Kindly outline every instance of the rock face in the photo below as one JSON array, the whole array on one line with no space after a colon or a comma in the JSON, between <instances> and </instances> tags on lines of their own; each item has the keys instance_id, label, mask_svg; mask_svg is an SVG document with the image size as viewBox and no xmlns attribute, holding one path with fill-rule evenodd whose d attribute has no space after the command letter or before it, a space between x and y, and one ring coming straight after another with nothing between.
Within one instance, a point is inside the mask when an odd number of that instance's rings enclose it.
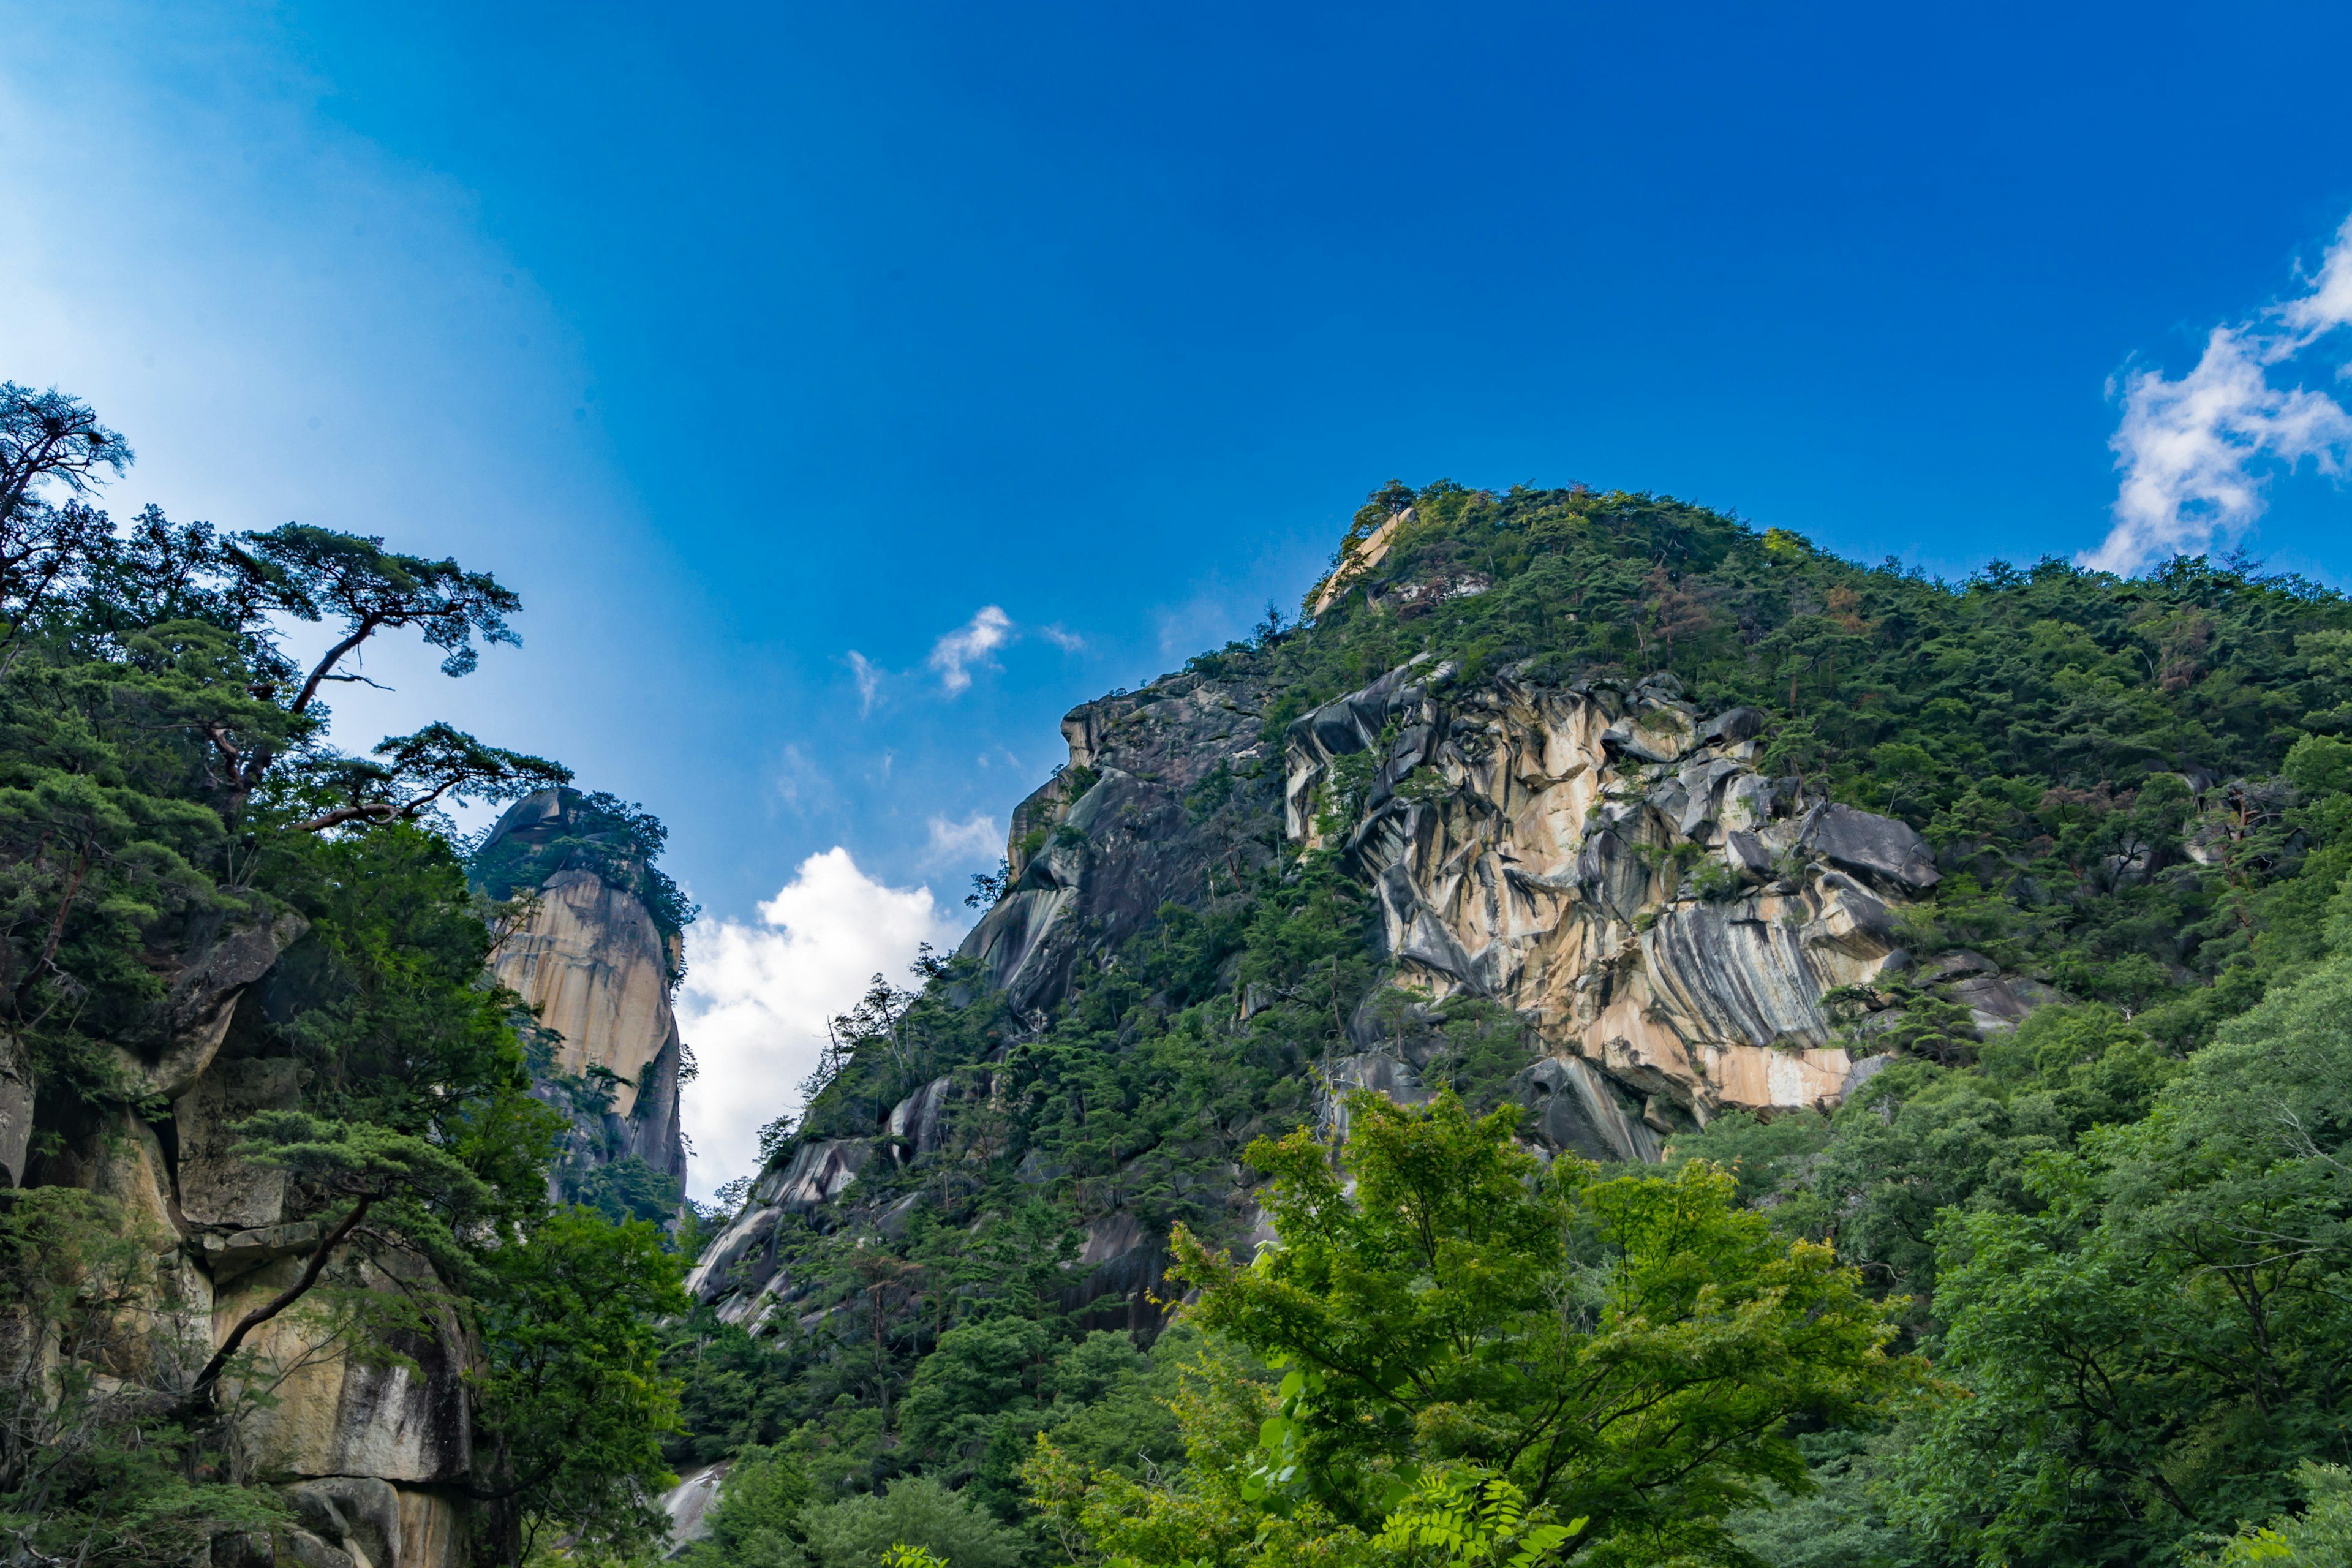
<instances>
[{"instance_id":1,"label":"rock face","mask_svg":"<svg viewBox=\"0 0 2352 1568\"><path fill-rule=\"evenodd\" d=\"M1277 767L1259 738L1265 693L1253 682L1187 674L1169 678L1138 693L1104 699L1076 709L1061 721L1071 761L1016 810L1007 857L1013 874L1008 892L969 933L959 952L980 962L992 983L1024 1014L1059 999L1080 956L1117 945L1168 901L1196 903L1221 884L1228 892L1270 859L1275 847L1265 838Z\"/></svg>"},{"instance_id":2,"label":"rock face","mask_svg":"<svg viewBox=\"0 0 2352 1568\"><path fill-rule=\"evenodd\" d=\"M1337 831L1377 887L1384 946L1402 985L1432 1001L1472 994L1517 1011L1551 1060L1526 1080L1555 1146L1627 1158L1656 1158L1657 1133L1731 1110L1834 1105L1855 1063L1824 997L1839 990L1872 1006L1871 983L1910 963L1900 940L1903 911L1939 880L1929 847L1908 825L1838 804L1802 800L1799 782L1759 773L1762 717L1750 709L1703 716L1665 676L1632 685L1547 686L1504 676L1462 684L1450 667L1421 660L1297 720L1286 735L1286 832L1312 845ZM1979 1026L2007 1026L2035 999L1996 975L1980 975ZM1349 784L1348 758L1363 797L1333 813L1333 794Z\"/></svg>"},{"instance_id":3,"label":"rock face","mask_svg":"<svg viewBox=\"0 0 2352 1568\"><path fill-rule=\"evenodd\" d=\"M1342 758L1370 754L1361 805L1348 815L1347 845L1376 883L1385 946L1403 984L1436 1000L1465 994L1499 1001L1528 1018L1549 1053L1593 1065L1627 1098L1662 1096L1696 1122L1727 1107L1762 1108L1834 1102L1851 1064L1821 1003L1824 992L1868 983L1895 951L1896 895L1933 885L1932 858L1907 826L1835 806L1794 811L1794 788L1755 773L1756 725L1743 713L1706 721L1662 679L1632 689L1533 688L1505 678L1455 690L1449 666L1410 665L1294 722L1286 740L1286 828L1297 839L1322 841ZM1618 1158L1651 1157L1653 1151L1578 1079L1589 1110L1578 1143L1597 1136Z\"/></svg>"},{"instance_id":4,"label":"rock face","mask_svg":"<svg viewBox=\"0 0 2352 1568\"><path fill-rule=\"evenodd\" d=\"M1538 1054L1561 1065L1525 1082L1557 1144L1624 1159L1655 1159L1663 1133L1730 1110L1834 1105L1855 1065L1849 1035L1823 998L1835 991L1873 1006L1872 983L1909 964L1900 936L1903 912L1940 879L1928 845L1904 822L1806 796L1800 781L1759 773L1765 716L1748 708L1704 715L1664 675L1633 684L1545 685L1513 671L1470 683L1425 658L1292 721L1279 759L1281 831L1290 842L1319 846L1334 831L1376 888L1383 946L1400 985L1430 1004L1462 994L1498 1001L1528 1021ZM1263 690L1191 673L1075 710L1063 723L1071 762L1015 813L1012 889L962 946L1024 1012L1056 1000L1080 956L1118 942L1164 900L1196 901L1220 872L1237 880L1266 858L1254 824L1275 769L1255 732ZM2044 995L2031 983L1982 973L1946 986L1984 1028L2007 1027Z\"/></svg>"},{"instance_id":5,"label":"rock face","mask_svg":"<svg viewBox=\"0 0 2352 1568\"><path fill-rule=\"evenodd\" d=\"M533 1005L554 1041L553 1069L572 1079L609 1072L612 1101L606 1138L583 1140L583 1145L638 1155L656 1171L683 1181L686 1157L679 1124L678 1089L683 1050L671 1004L671 977L683 959L677 939L666 937L640 896L590 868L558 868L538 886L539 902L527 921L502 943L493 963L497 977ZM488 858L508 839L526 846L554 839L570 829L576 806L572 792L547 789L515 804L495 826L478 858Z\"/></svg>"},{"instance_id":6,"label":"rock face","mask_svg":"<svg viewBox=\"0 0 2352 1568\"><path fill-rule=\"evenodd\" d=\"M200 1365L249 1311L294 1281L321 1237L318 1222L288 1219L289 1177L235 1157L236 1124L258 1111L299 1105L303 1064L271 1050L257 1019L275 1008L278 960L305 931L299 918L196 931L183 952L160 958L167 994L149 1029L118 1045L125 1078L162 1099L170 1114L156 1123L125 1105L108 1112L78 1111L55 1095L36 1107L23 1074L0 1050L0 1164L9 1184L73 1184L110 1196L164 1246L163 1294L150 1305L141 1351L150 1372ZM464 1377L472 1352L456 1316L443 1307L389 1337L394 1358L353 1356L349 1340L316 1312L291 1310L270 1320L245 1342L269 1396L246 1417L241 1437L255 1475L280 1484L300 1523L284 1537L299 1559L335 1568L459 1568L467 1548L461 1488L473 1463L471 1415ZM350 1302L378 1292L404 1302L437 1300L445 1289L422 1258L368 1262L340 1253L329 1265L325 1281ZM49 1146L27 1137L37 1109ZM236 1538L222 1537L214 1560L235 1555ZM266 1537L241 1562L269 1561Z\"/></svg>"},{"instance_id":7,"label":"rock face","mask_svg":"<svg viewBox=\"0 0 2352 1568\"><path fill-rule=\"evenodd\" d=\"M1419 1103L1437 1007L1475 997L1517 1019L1528 1063L1511 1085L1528 1112L1522 1127L1541 1150L1596 1160L1657 1161L1671 1136L1726 1111L1832 1108L1887 1060L1872 1045L1918 995L1968 1008L1979 1031L2006 1027L2051 994L1969 954L1916 965L1903 945L1906 915L1940 879L1929 846L1906 823L1819 798L1798 780L1761 773L1765 716L1751 709L1703 713L1664 676L1628 684L1540 682L1517 668L1472 681L1425 658L1297 718L1275 746L1264 740L1267 690L1217 663L1074 710L1062 722L1070 761L1013 814L1007 891L960 949L1034 1029L1083 965L1103 962L1166 902L1193 905L1244 886L1287 844L1337 850L1370 889L1388 977L1345 1025L1351 1051L1318 1062L1312 1102L1326 1135L1344 1132L1351 1089ZM860 1173L949 1151L957 1117L993 1089L984 1064L924 1084L877 1120L877 1136L804 1142L768 1171L688 1282L727 1320L757 1329L807 1293L778 1259L785 1222L902 1227L918 1192L887 1207L860 1199ZM1151 1328L1166 1239L1117 1206L1087 1217L1064 1306L1089 1326ZM1235 1167L1223 1199L1250 1245L1269 1236ZM1068 1173L1031 1149L1017 1178L1045 1187ZM1245 985L1231 998L1237 1024L1269 1000Z\"/></svg>"}]
</instances>

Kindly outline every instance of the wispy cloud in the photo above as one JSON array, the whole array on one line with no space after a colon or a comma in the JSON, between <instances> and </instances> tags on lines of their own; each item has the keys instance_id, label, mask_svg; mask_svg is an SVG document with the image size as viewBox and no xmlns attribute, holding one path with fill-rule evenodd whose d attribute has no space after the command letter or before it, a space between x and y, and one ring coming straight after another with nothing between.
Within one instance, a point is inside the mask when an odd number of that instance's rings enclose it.
<instances>
[{"instance_id":1,"label":"wispy cloud","mask_svg":"<svg viewBox=\"0 0 2352 1568\"><path fill-rule=\"evenodd\" d=\"M1013 623L1003 609L992 605L982 607L966 626L940 638L928 659L929 666L940 674L942 689L951 695L961 693L971 685L971 666L986 666L989 655L1011 640Z\"/></svg>"},{"instance_id":2,"label":"wispy cloud","mask_svg":"<svg viewBox=\"0 0 2352 1568\"><path fill-rule=\"evenodd\" d=\"M2174 553L2202 552L2236 535L2263 513L2270 475L2310 458L2319 472L2341 476L2352 457L2352 414L2327 394L2298 385L2288 391L2272 384L2274 372L2352 321L2352 219L2347 219L2305 291L2244 321L2215 327L2196 366L2176 381L2153 369L2129 372L2121 381L2122 418L2111 443L2121 476L2110 533L2084 564L2121 573L2136 573Z\"/></svg>"},{"instance_id":3,"label":"wispy cloud","mask_svg":"<svg viewBox=\"0 0 2352 1568\"><path fill-rule=\"evenodd\" d=\"M860 697L860 718L869 716L880 689L883 671L860 652L852 648L846 655Z\"/></svg>"},{"instance_id":4,"label":"wispy cloud","mask_svg":"<svg viewBox=\"0 0 2352 1568\"><path fill-rule=\"evenodd\" d=\"M1083 637L1064 628L1057 624L1038 628L1038 634L1065 653L1073 653L1082 650L1086 645Z\"/></svg>"},{"instance_id":5,"label":"wispy cloud","mask_svg":"<svg viewBox=\"0 0 2352 1568\"><path fill-rule=\"evenodd\" d=\"M992 858L1001 852L1004 840L1004 829L983 813L975 813L961 822L953 822L942 816L932 816L928 822L929 838L923 860L927 866L947 866Z\"/></svg>"}]
</instances>

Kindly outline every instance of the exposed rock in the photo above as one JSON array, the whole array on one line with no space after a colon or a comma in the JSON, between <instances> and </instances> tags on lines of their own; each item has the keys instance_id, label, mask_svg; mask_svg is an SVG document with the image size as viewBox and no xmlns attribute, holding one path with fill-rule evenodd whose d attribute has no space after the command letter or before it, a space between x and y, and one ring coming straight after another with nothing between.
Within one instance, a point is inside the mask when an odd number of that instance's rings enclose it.
<instances>
[{"instance_id":1,"label":"exposed rock","mask_svg":"<svg viewBox=\"0 0 2352 1568\"><path fill-rule=\"evenodd\" d=\"M1521 1074L1517 1085L1522 1099L1534 1110L1537 1137L1550 1150L1598 1161L1656 1161L1661 1149L1654 1129L1628 1114L1622 1091L1589 1063L1578 1058L1549 1058L1536 1062Z\"/></svg>"},{"instance_id":2,"label":"exposed rock","mask_svg":"<svg viewBox=\"0 0 2352 1568\"><path fill-rule=\"evenodd\" d=\"M1399 1058L1383 1052L1370 1051L1329 1059L1322 1068L1318 1116L1324 1137L1345 1140L1349 1121L1346 1100L1349 1094L1360 1090L1379 1094L1399 1105L1418 1105L1435 1098L1433 1092L1423 1087L1412 1066Z\"/></svg>"},{"instance_id":3,"label":"exposed rock","mask_svg":"<svg viewBox=\"0 0 2352 1568\"><path fill-rule=\"evenodd\" d=\"M1634 1097L1613 1116L1596 1101L1557 1143L1624 1153L1653 1096L1660 1116L1835 1102L1850 1061L1820 1000L1827 991L1872 980L1898 951L1896 907L1937 880L1925 843L1907 824L1819 803L1800 814L1788 786L1752 771L1761 716L1739 710L1703 721L1670 680L1560 688L1523 685L1507 677L1454 689L1425 666L1408 665L1293 723L1286 746L1286 824L1293 837L1317 843L1316 814L1335 759L1391 739L1348 847L1374 879L1385 949L1404 984L1434 1002L1457 994L1490 997L1528 1016L1545 1050L1585 1061ZM1381 787L1417 766L1439 782L1406 799ZM1716 883L1664 869L1714 862Z\"/></svg>"},{"instance_id":4,"label":"exposed rock","mask_svg":"<svg viewBox=\"0 0 2352 1568\"><path fill-rule=\"evenodd\" d=\"M34 1128L35 1095L32 1072L24 1058L20 1043L12 1036L0 1033L0 1175L10 1189L23 1184Z\"/></svg>"},{"instance_id":5,"label":"exposed rock","mask_svg":"<svg viewBox=\"0 0 2352 1568\"><path fill-rule=\"evenodd\" d=\"M137 1048L119 1047L127 1075L141 1092L174 1100L187 1093L213 1062L234 1020L236 1004L247 987L269 971L279 955L307 931L307 921L289 911L266 922L220 931L173 966L163 1005L158 1010L149 1039Z\"/></svg>"},{"instance_id":6,"label":"exposed rock","mask_svg":"<svg viewBox=\"0 0 2352 1568\"><path fill-rule=\"evenodd\" d=\"M566 1077L582 1078L596 1068L613 1075L613 1107L605 1125L574 1143L587 1158L604 1158L610 1151L637 1155L655 1170L683 1181L686 1166L678 1094L683 1051L671 1001L671 977L682 962L681 939L666 937L643 900L628 887L615 886L594 869L573 865L547 876L529 921L503 942L492 962L496 976L539 1009L540 1022L560 1038L552 1068ZM479 855L487 858L503 840L546 843L569 828L578 797L568 791L541 790L515 804L491 830Z\"/></svg>"},{"instance_id":7,"label":"exposed rock","mask_svg":"<svg viewBox=\"0 0 2352 1568\"><path fill-rule=\"evenodd\" d=\"M676 1556L691 1543L709 1536L709 1514L722 1496L724 1483L731 1465L726 1461L691 1470L679 1478L678 1484L663 1496L663 1507L670 1523L670 1556Z\"/></svg>"},{"instance_id":8,"label":"exposed rock","mask_svg":"<svg viewBox=\"0 0 2352 1568\"><path fill-rule=\"evenodd\" d=\"M283 1170L254 1165L228 1152L240 1137L233 1129L246 1119L265 1110L289 1110L297 1106L300 1067L292 1058L218 1059L173 1106L180 1201L184 1215L192 1224L252 1227L272 1226L281 1215L289 1177Z\"/></svg>"},{"instance_id":9,"label":"exposed rock","mask_svg":"<svg viewBox=\"0 0 2352 1568\"><path fill-rule=\"evenodd\" d=\"M156 1133L142 1117L126 1107L113 1111L105 1129L92 1143L96 1159L86 1184L90 1189L121 1204L129 1217L158 1237L176 1242L184 1231L173 1196L168 1163Z\"/></svg>"},{"instance_id":10,"label":"exposed rock","mask_svg":"<svg viewBox=\"0 0 2352 1568\"><path fill-rule=\"evenodd\" d=\"M285 1312L263 1324L247 1341L274 1402L249 1417L247 1441L263 1470L302 1477L358 1477L413 1484L462 1484L472 1464L472 1433L464 1374L467 1360L462 1331L448 1308L429 1305L442 1289L421 1259L398 1259L396 1256L378 1264L341 1256L329 1267L328 1282L341 1289L396 1292L404 1301L425 1301L427 1331L396 1329L383 1337L402 1360L363 1361L349 1355L337 1324L304 1311ZM290 1251L217 1288L212 1319L215 1344L247 1313L285 1289L303 1266L304 1254Z\"/></svg>"},{"instance_id":11,"label":"exposed rock","mask_svg":"<svg viewBox=\"0 0 2352 1568\"><path fill-rule=\"evenodd\" d=\"M1071 1267L1083 1274L1078 1282L1058 1293L1058 1304L1086 1329L1124 1328L1132 1331L1148 1331L1158 1326L1161 1311L1150 1299L1160 1289L1168 1258L1163 1241L1124 1209L1087 1223L1081 1252Z\"/></svg>"},{"instance_id":12,"label":"exposed rock","mask_svg":"<svg viewBox=\"0 0 2352 1568\"><path fill-rule=\"evenodd\" d=\"M307 1256L322 1235L320 1225L311 1220L296 1223L236 1232L226 1236L208 1233L198 1238L199 1250L215 1285L223 1284L238 1274L284 1257Z\"/></svg>"},{"instance_id":13,"label":"exposed rock","mask_svg":"<svg viewBox=\"0 0 2352 1568\"><path fill-rule=\"evenodd\" d=\"M1398 531L1412 521L1415 510L1408 506L1394 513L1348 551L1344 558L1318 587L1309 613L1319 616L1347 592L1348 588L1382 563Z\"/></svg>"},{"instance_id":14,"label":"exposed rock","mask_svg":"<svg viewBox=\"0 0 2352 1568\"><path fill-rule=\"evenodd\" d=\"M299 1528L286 1528L276 1534L277 1554L279 1563L289 1562L300 1568L357 1568L353 1558L341 1549L331 1545L311 1531Z\"/></svg>"},{"instance_id":15,"label":"exposed rock","mask_svg":"<svg viewBox=\"0 0 2352 1568\"><path fill-rule=\"evenodd\" d=\"M936 1152L943 1143L946 1128L945 1107L955 1082L951 1077L938 1078L893 1108L885 1127L885 1137L901 1142L894 1147L894 1152L906 1159L914 1159Z\"/></svg>"},{"instance_id":16,"label":"exposed rock","mask_svg":"<svg viewBox=\"0 0 2352 1568\"><path fill-rule=\"evenodd\" d=\"M1873 1079L1899 1058L1892 1054L1884 1053L1862 1058L1852 1064L1842 1087L1842 1098L1851 1098Z\"/></svg>"},{"instance_id":17,"label":"exposed rock","mask_svg":"<svg viewBox=\"0 0 2352 1568\"><path fill-rule=\"evenodd\" d=\"M1925 892L1940 880L1932 854L1922 837L1906 824L1836 804L1824 804L1811 808L1799 834L1799 845L1844 869L1891 885L1899 891Z\"/></svg>"},{"instance_id":18,"label":"exposed rock","mask_svg":"<svg viewBox=\"0 0 2352 1568\"><path fill-rule=\"evenodd\" d=\"M778 1291L776 1237L785 1215L808 1213L837 1201L874 1156L874 1142L862 1139L815 1142L798 1146L787 1163L765 1171L733 1222L709 1246L686 1280L686 1289L698 1300L719 1303L721 1320L738 1323L754 1321Z\"/></svg>"},{"instance_id":19,"label":"exposed rock","mask_svg":"<svg viewBox=\"0 0 2352 1568\"><path fill-rule=\"evenodd\" d=\"M396 1489L385 1480L367 1476L336 1476L296 1483L286 1488L286 1495L304 1527L336 1546L366 1568L402 1568L400 1500Z\"/></svg>"},{"instance_id":20,"label":"exposed rock","mask_svg":"<svg viewBox=\"0 0 2352 1568\"><path fill-rule=\"evenodd\" d=\"M959 948L1024 1016L1059 1001L1079 960L1114 948L1171 901L1195 905L1230 893L1271 858L1272 847L1244 826L1264 820L1280 774L1259 752L1264 693L1254 678L1185 673L1073 710L1061 724L1071 752L1067 768L1024 801L1013 816L1024 837L1044 830L1045 837L1033 854L1010 855L1018 867L1011 889L975 926ZM1072 799L1073 779L1095 773L1091 786Z\"/></svg>"}]
</instances>

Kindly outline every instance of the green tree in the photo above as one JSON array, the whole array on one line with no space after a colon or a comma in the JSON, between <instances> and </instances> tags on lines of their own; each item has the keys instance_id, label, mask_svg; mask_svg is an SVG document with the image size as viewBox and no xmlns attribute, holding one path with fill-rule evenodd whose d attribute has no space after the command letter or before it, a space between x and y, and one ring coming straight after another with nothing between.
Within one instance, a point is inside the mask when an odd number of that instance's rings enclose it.
<instances>
[{"instance_id":1,"label":"green tree","mask_svg":"<svg viewBox=\"0 0 2352 1568\"><path fill-rule=\"evenodd\" d=\"M520 1564L543 1536L556 1531L622 1558L659 1542L667 1526L657 1495L676 1480L662 1459L661 1439L677 1426L677 1384L658 1373L659 1319L686 1310L678 1263L654 1226L639 1220L615 1225L587 1209L558 1210L519 1242L488 1250L475 1309L486 1356L478 1378L482 1429L491 1451L486 1500L498 1505L506 1561Z\"/></svg>"},{"instance_id":2,"label":"green tree","mask_svg":"<svg viewBox=\"0 0 2352 1568\"><path fill-rule=\"evenodd\" d=\"M2192 1059L2144 1121L2092 1131L2076 1152L2051 1152L2031 1162L2028 1183L2041 1213L1954 1213L1940 1230L1944 1369L1969 1393L1936 1414L1902 1467L1913 1519L1969 1550L2053 1563L2157 1560L2191 1538L2288 1505L2290 1472L2303 1458L2332 1452L2352 1411L2352 960L2337 959L2272 994Z\"/></svg>"},{"instance_id":3,"label":"green tree","mask_svg":"<svg viewBox=\"0 0 2352 1568\"><path fill-rule=\"evenodd\" d=\"M928 1477L898 1479L885 1492L866 1494L811 1510L803 1516L808 1554L822 1568L874 1568L894 1546L922 1547L951 1568L1013 1568L1023 1556L1023 1537Z\"/></svg>"},{"instance_id":4,"label":"green tree","mask_svg":"<svg viewBox=\"0 0 2352 1568\"><path fill-rule=\"evenodd\" d=\"M1272 1177L1269 1205L1281 1244L1242 1267L1180 1231L1178 1271L1201 1292L1190 1319L1289 1372L1237 1488L1243 1499L1277 1509L1308 1507L1368 1537L1430 1467L1467 1467L1560 1521L1591 1521L1565 1550L1609 1562L1727 1551L1722 1518L1769 1482L1801 1489L1806 1468L1786 1428L1792 1419L1845 1422L1874 1409L1908 1373L1886 1351L1885 1313L1822 1246L1775 1241L1762 1217L1732 1207L1733 1179L1698 1163L1668 1179L1601 1178L1592 1167L1564 1159L1547 1172L1512 1141L1513 1110L1475 1120L1450 1093L1421 1111L1356 1095L1343 1169L1306 1132L1253 1147L1251 1163Z\"/></svg>"}]
</instances>

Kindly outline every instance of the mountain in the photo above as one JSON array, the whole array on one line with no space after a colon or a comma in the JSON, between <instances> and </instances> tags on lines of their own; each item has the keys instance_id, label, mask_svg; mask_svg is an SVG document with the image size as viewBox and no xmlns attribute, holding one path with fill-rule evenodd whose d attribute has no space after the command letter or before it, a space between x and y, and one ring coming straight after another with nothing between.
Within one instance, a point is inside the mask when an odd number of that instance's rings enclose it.
<instances>
[{"instance_id":1,"label":"mountain","mask_svg":"<svg viewBox=\"0 0 2352 1568\"><path fill-rule=\"evenodd\" d=\"M929 1474L1010 1521L1028 1517L1014 1472L1038 1434L1060 1434L1130 1473L1181 1460L1166 1422L1084 1436L1117 1392L1080 1393L1060 1368L1111 1330L1147 1348L1185 1285L1166 1276L1174 1226L1244 1256L1274 1240L1249 1146L1302 1124L1344 1138L1352 1091L1512 1110L1525 1148L1635 1169L1736 1162L1743 1196L1790 1235L1829 1241L1906 1313L1906 1344L1939 1335L1933 1215L1947 1205L2032 1215L2028 1159L2144 1114L2230 1017L2329 962L2328 906L2352 861L2339 793L2352 776L2352 605L2307 581L2198 559L2128 582L2050 559L1950 584L1835 559L1796 536L1647 495L1435 486L1374 494L1289 629L1279 625L1065 718L1068 761L1015 810L995 902L959 950L845 1016L809 1104L770 1128L768 1162L688 1280L701 1311L674 1351L691 1431L671 1447L681 1465L775 1443L825 1496ZM2261 1495L2285 1500L2283 1458Z\"/></svg>"}]
</instances>

